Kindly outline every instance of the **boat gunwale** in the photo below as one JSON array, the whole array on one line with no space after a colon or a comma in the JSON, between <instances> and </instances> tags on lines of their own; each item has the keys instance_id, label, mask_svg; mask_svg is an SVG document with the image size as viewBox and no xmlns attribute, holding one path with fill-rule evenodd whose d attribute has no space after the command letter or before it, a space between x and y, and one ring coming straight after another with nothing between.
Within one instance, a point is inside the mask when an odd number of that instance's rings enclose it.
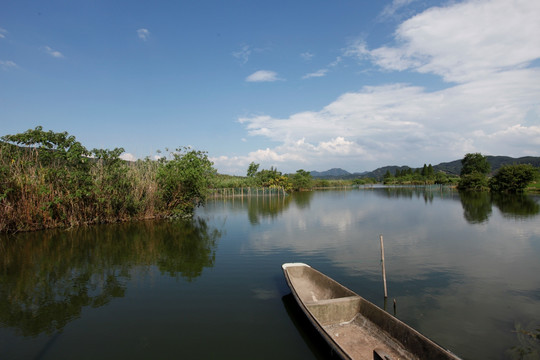
<instances>
[{"instance_id":1,"label":"boat gunwale","mask_svg":"<svg viewBox=\"0 0 540 360\"><path fill-rule=\"evenodd\" d=\"M309 308L310 305L323 302L329 304L333 302L332 300L358 297L360 302L370 310L375 312L384 313L384 317L396 325L409 332L424 343L428 344L440 351L444 359L461 359L449 350L443 347L413 328L356 293L340 283L321 272L304 263L284 263L282 267L286 280L293 295L305 314L316 329L338 355L344 359L352 359L342 346L329 335L323 325L312 312ZM300 266L308 268L332 283L353 294L352 296L340 297L331 299L327 299L306 303L300 296L290 277L289 268L300 267ZM376 326L382 331L399 343L403 343L390 333L375 323L373 323ZM365 315L360 309L358 313L369 321L372 322L374 321Z\"/></svg>"},{"instance_id":2,"label":"boat gunwale","mask_svg":"<svg viewBox=\"0 0 540 360\"><path fill-rule=\"evenodd\" d=\"M282 265L286 280L297 303L302 309L303 313L304 313L320 335L325 339L332 349L335 352L343 359L352 359L341 347L326 331L324 328L308 308L307 305L300 297L295 286L293 285L288 272L288 268L291 267L304 266L318 272L317 270L306 264L302 263L286 263ZM327 276L321 273L320 273L320 275ZM334 281L334 280L328 277L330 280ZM338 283L341 287L342 285Z\"/></svg>"}]
</instances>

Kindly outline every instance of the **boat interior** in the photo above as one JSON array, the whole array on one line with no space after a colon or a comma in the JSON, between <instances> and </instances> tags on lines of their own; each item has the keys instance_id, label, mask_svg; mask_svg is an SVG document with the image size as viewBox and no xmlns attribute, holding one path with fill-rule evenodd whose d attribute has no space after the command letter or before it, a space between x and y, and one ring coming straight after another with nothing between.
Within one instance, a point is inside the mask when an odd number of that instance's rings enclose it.
<instances>
[{"instance_id":1,"label":"boat interior","mask_svg":"<svg viewBox=\"0 0 540 360\"><path fill-rule=\"evenodd\" d=\"M417 332L386 312L330 278L305 264L290 264L284 268L294 291L311 315L331 338L351 359L417 359L422 358L445 359L449 358L445 351Z\"/></svg>"}]
</instances>

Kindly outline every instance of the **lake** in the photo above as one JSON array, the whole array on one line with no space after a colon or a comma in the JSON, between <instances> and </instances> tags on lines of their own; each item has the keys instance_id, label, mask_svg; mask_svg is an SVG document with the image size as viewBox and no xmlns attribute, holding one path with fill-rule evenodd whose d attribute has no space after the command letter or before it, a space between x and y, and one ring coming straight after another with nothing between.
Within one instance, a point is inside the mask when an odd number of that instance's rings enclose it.
<instances>
[{"instance_id":1,"label":"lake","mask_svg":"<svg viewBox=\"0 0 540 360\"><path fill-rule=\"evenodd\" d=\"M282 196L260 196L210 199L203 208L199 208L193 221L150 221L0 236L0 359L115 359L119 358L274 359L330 359L333 355L313 330L292 299L280 267L283 262L307 262L384 309L379 236L383 234L389 304L396 300L396 316L464 359L539 359L540 343L530 335L539 335L540 317L540 197L460 193L444 187L414 188L375 188L318 191ZM387 311L394 313L393 305L387 306Z\"/></svg>"}]
</instances>

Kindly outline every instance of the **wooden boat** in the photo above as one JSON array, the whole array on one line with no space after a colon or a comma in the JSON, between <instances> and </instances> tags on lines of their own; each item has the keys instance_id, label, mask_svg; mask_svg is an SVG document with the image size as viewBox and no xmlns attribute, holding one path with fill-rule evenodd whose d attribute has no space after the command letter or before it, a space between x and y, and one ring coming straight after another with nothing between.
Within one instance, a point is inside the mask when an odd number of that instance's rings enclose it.
<instances>
[{"instance_id":1,"label":"wooden boat","mask_svg":"<svg viewBox=\"0 0 540 360\"><path fill-rule=\"evenodd\" d=\"M293 295L301 308L310 321L337 354L344 359L384 359L388 360L407 359L459 359L459 358L401 321L332 279L307 265L302 263L287 263L282 265L285 277Z\"/></svg>"}]
</instances>

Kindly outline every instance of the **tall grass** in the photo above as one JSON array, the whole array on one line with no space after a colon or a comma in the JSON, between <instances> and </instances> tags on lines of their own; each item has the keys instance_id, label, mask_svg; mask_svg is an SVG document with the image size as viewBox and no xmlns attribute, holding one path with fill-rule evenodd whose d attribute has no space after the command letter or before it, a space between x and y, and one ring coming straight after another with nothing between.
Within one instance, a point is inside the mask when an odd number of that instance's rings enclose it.
<instances>
[{"instance_id":1,"label":"tall grass","mask_svg":"<svg viewBox=\"0 0 540 360\"><path fill-rule=\"evenodd\" d=\"M3 137L0 143L0 232L28 231L42 229L160 217L185 215L189 216L205 195L204 189L213 173L210 162L205 153L188 149L177 150L169 160L163 159L156 161L147 159L130 162L119 159L123 149L119 148L112 150L96 149L89 151L65 133L44 132L39 127L22 134Z\"/></svg>"}]
</instances>

